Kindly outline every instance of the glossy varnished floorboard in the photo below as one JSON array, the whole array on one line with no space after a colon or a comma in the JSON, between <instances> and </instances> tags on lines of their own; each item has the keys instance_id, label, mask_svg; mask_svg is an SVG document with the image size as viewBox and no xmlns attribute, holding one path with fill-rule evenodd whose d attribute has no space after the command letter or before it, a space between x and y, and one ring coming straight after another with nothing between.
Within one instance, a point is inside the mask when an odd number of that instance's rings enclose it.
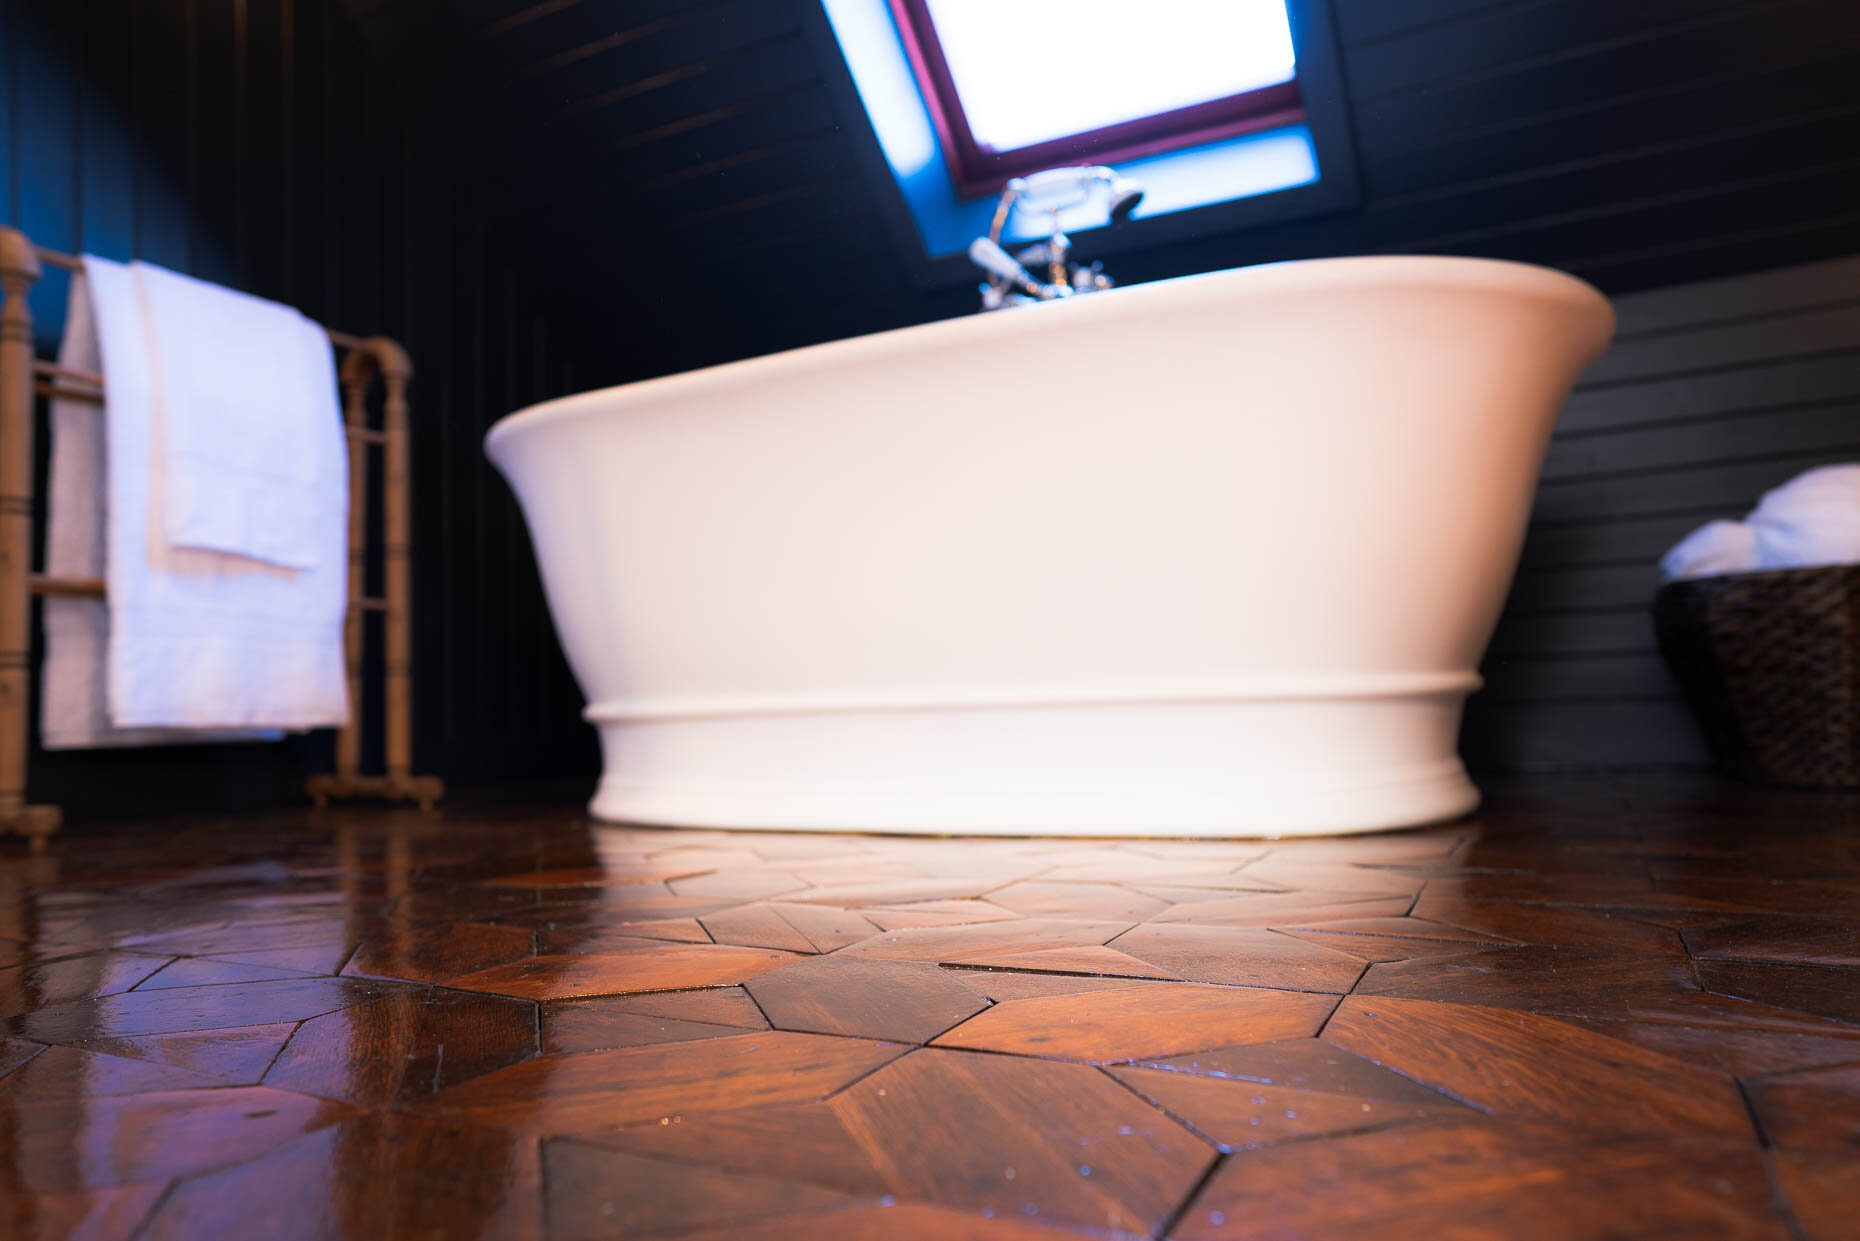
<instances>
[{"instance_id":1,"label":"glossy varnished floorboard","mask_svg":"<svg viewBox=\"0 0 1860 1241\"><path fill-rule=\"evenodd\" d=\"M1468 823L1386 836L1296 841L961 840L672 831L591 826L570 808L283 814L253 821L74 828L43 859L0 853L0 1236L11 1238L697 1239L906 1238L1049 1241L1077 1238L1772 1239L1860 1238L1860 798L1777 795L1696 780L1651 778L1509 783Z\"/></svg>"}]
</instances>

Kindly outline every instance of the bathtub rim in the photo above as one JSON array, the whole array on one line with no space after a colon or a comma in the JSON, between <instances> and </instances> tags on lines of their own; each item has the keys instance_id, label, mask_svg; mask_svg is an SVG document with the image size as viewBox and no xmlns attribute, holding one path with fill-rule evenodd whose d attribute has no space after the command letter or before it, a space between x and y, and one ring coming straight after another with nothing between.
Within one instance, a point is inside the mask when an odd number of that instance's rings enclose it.
<instances>
[{"instance_id":1,"label":"bathtub rim","mask_svg":"<svg viewBox=\"0 0 1860 1241\"><path fill-rule=\"evenodd\" d=\"M1512 260L1434 255L1379 255L1290 260L1168 278L993 314L971 314L859 335L568 395L524 407L500 418L484 435L484 451L501 466L497 451L515 435L558 422L653 402L727 392L740 383L775 380L899 351L902 338L913 352L1042 331L1060 331L1080 316L1124 313L1160 296L1213 301L1239 296L1223 289L1228 284L1249 284L1244 295L1257 296L1288 290L1414 285L1541 296L1597 311L1594 354L1614 335L1615 313L1605 294L1586 281L1557 269Z\"/></svg>"}]
</instances>

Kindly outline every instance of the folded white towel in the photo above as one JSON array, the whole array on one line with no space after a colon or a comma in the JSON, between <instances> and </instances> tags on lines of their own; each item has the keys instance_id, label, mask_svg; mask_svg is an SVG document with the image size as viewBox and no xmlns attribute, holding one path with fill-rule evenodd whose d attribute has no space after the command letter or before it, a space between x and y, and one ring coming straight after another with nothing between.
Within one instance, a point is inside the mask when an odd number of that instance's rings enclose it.
<instances>
[{"instance_id":1,"label":"folded white towel","mask_svg":"<svg viewBox=\"0 0 1860 1241\"><path fill-rule=\"evenodd\" d=\"M1696 529L1667 552L1660 563L1667 581L1750 571L1760 568L1756 530L1745 523L1726 520L1715 520Z\"/></svg>"},{"instance_id":2,"label":"folded white towel","mask_svg":"<svg viewBox=\"0 0 1860 1241\"><path fill-rule=\"evenodd\" d=\"M48 749L196 743L239 740L275 740L283 734L271 729L249 732L169 729L117 729L108 722L105 667L108 621L104 599L53 595L43 602L44 654L40 699L42 744ZM102 408L88 402L54 398L50 411L51 446L46 551L46 572L57 577L100 578L104 575L105 451ZM65 331L59 357L60 365L96 373L101 365L87 290L81 275L71 280Z\"/></svg>"},{"instance_id":3,"label":"folded white towel","mask_svg":"<svg viewBox=\"0 0 1860 1241\"><path fill-rule=\"evenodd\" d=\"M142 263L131 264L142 297L155 390L155 444L163 491L161 532L170 546L223 551L300 569L317 564L329 498L319 492L319 440L326 435L332 405L306 368L318 359L306 347L307 321L294 309Z\"/></svg>"},{"instance_id":4,"label":"folded white towel","mask_svg":"<svg viewBox=\"0 0 1860 1241\"><path fill-rule=\"evenodd\" d=\"M1746 520L1755 533L1761 569L1780 569L1860 562L1860 464L1817 467L1766 493Z\"/></svg>"},{"instance_id":5,"label":"folded white towel","mask_svg":"<svg viewBox=\"0 0 1860 1241\"><path fill-rule=\"evenodd\" d=\"M347 470L332 352L321 330L300 318L296 362L271 375L274 389L308 392L314 409L303 434L281 432L278 451L301 454L277 475L309 479L311 544L300 550L312 567L292 569L251 557L170 544L166 536L170 481L159 465L171 404L166 384L176 351L170 347L168 369L158 363L156 342L186 333L187 323L151 326L149 310L174 308L169 299L142 296L149 284L132 268L86 255L85 274L107 392L105 483L97 492L105 506L104 568L108 594L107 695L110 720L117 727L171 727L204 729L307 728L344 724L349 719L341 635L346 606ZM219 339L216 354L232 359L247 354L237 335ZM215 330L237 331L233 318L220 317ZM247 450L258 440L243 431ZM207 456L218 465L237 458Z\"/></svg>"}]
</instances>

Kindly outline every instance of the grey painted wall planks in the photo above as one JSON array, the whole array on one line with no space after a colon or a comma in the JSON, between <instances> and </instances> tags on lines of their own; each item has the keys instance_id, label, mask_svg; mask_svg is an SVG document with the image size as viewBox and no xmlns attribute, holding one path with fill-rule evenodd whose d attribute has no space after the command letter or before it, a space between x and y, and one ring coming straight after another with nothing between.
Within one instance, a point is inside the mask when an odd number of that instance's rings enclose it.
<instances>
[{"instance_id":1,"label":"grey painted wall planks","mask_svg":"<svg viewBox=\"0 0 1860 1241\"><path fill-rule=\"evenodd\" d=\"M1521 567L1485 667L1488 686L1470 705L1463 743L1469 759L1486 766L1535 768L1705 764L1709 756L1657 654L1648 606L1659 583L1656 559L1674 542L1706 519L1743 516L1764 491L1815 465L1860 459L1860 255L1619 297L1620 333L1615 345L1590 369L1560 417L1538 494Z\"/></svg>"}]
</instances>

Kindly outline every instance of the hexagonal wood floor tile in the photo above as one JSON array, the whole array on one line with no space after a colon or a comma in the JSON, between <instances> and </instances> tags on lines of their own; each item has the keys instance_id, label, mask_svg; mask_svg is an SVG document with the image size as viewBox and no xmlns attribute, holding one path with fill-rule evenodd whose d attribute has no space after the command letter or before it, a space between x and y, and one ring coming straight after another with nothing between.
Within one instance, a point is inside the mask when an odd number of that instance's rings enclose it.
<instances>
[{"instance_id":1,"label":"hexagonal wood floor tile","mask_svg":"<svg viewBox=\"0 0 1860 1241\"><path fill-rule=\"evenodd\" d=\"M1097 1062L1166 1057L1192 1051L1250 1042L1267 1042L1316 1034L1336 1004L1336 996L1181 983L1159 983L1141 988L1014 1000L1000 1003L936 1039L935 1045Z\"/></svg>"},{"instance_id":2,"label":"hexagonal wood floor tile","mask_svg":"<svg viewBox=\"0 0 1860 1241\"><path fill-rule=\"evenodd\" d=\"M744 987L775 1028L915 1043L925 1043L988 1007L988 999L964 984L960 974L923 962L883 960L834 956L804 960L750 979Z\"/></svg>"},{"instance_id":3,"label":"hexagonal wood floor tile","mask_svg":"<svg viewBox=\"0 0 1860 1241\"><path fill-rule=\"evenodd\" d=\"M1496 791L1476 821L1414 833L1293 840L949 839L674 830L590 824L579 807L418 814L329 811L236 825L75 827L43 857L0 860L0 1236L156 1241L249 1235L295 1241L447 1235L490 1241L895 1241L1279 1241L1352 1237L1850 1241L1860 1165L1860 820L1849 797L1788 795L1651 777L1523 782Z\"/></svg>"}]
</instances>

